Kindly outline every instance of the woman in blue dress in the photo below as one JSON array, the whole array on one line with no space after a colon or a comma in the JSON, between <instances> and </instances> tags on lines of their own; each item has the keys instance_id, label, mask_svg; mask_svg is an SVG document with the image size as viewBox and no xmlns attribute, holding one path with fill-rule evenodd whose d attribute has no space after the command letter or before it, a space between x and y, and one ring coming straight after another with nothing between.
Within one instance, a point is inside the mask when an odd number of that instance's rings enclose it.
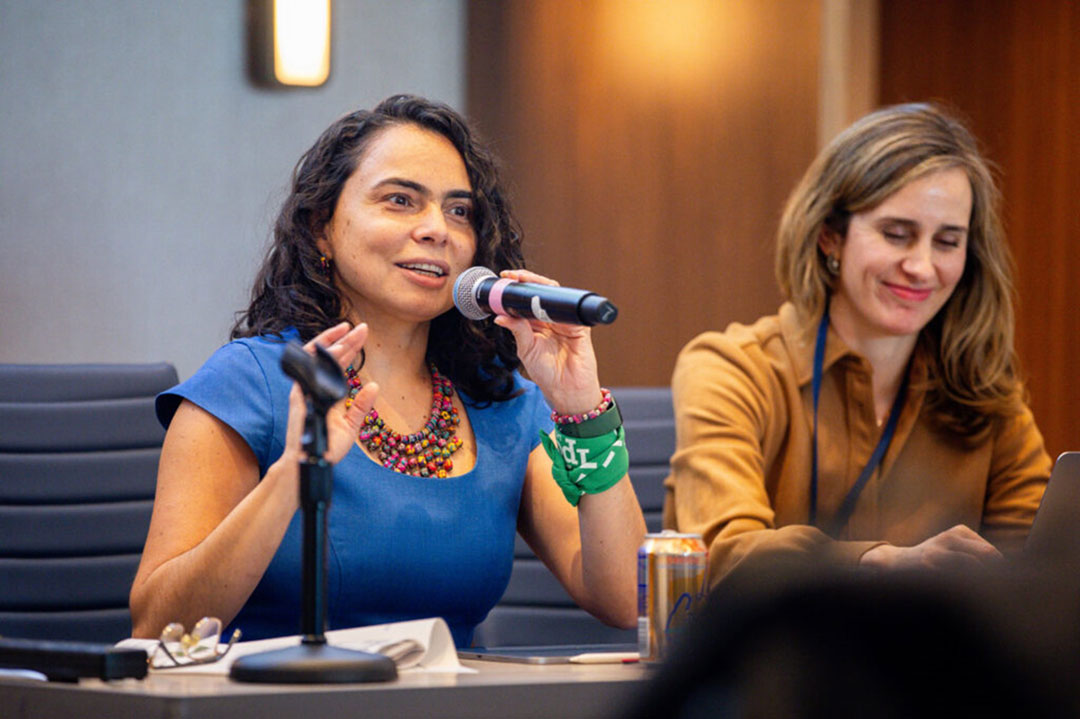
<instances>
[{"instance_id":1,"label":"woman in blue dress","mask_svg":"<svg viewBox=\"0 0 1080 719\"><path fill-rule=\"evenodd\" d=\"M328 348L350 380L350 397L330 411L328 460L335 465L328 545L328 622L331 629L433 616L445 617L459 646L469 644L473 629L499 599L510 577L515 531L524 538L580 605L608 624L629 628L636 622L636 552L646 528L626 470L626 454L617 409L600 385L588 328L503 317L471 322L453 308L453 282L468 266L484 265L515 281L551 282L524 269L520 234L491 158L453 109L413 96L394 96L373 110L350 113L330 126L299 161L248 307L225 345L192 377L158 398L157 413L167 429L148 539L130 596L134 636L156 636L166 623L215 616L244 630L245 639L297 633L300 611L299 463L305 406L300 392L279 368L285 340Z\"/></svg>"}]
</instances>

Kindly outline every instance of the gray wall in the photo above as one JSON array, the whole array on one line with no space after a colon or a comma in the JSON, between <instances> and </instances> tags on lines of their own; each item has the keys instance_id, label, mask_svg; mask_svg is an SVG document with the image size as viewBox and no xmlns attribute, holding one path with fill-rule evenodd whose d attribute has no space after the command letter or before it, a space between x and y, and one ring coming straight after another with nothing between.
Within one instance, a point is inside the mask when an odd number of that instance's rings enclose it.
<instances>
[{"instance_id":1,"label":"gray wall","mask_svg":"<svg viewBox=\"0 0 1080 719\"><path fill-rule=\"evenodd\" d=\"M335 0L331 79L316 90L271 91L254 88L245 77L245 3L241 0L0 0L0 362L53 363L171 361L186 378L226 339L235 311L243 307L293 163L335 117L399 91L422 94L463 108L465 13L462 2L447 0Z\"/></svg>"}]
</instances>

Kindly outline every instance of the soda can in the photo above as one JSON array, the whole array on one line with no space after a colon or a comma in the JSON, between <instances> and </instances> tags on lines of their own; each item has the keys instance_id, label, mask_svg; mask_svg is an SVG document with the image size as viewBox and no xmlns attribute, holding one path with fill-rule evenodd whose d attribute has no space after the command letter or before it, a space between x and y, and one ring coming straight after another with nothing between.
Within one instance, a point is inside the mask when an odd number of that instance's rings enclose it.
<instances>
[{"instance_id":1,"label":"soda can","mask_svg":"<svg viewBox=\"0 0 1080 719\"><path fill-rule=\"evenodd\" d=\"M692 616L704 599L707 569L707 550L700 534L681 534L669 529L662 532L647 534L638 552L638 639L640 658L647 661L658 661L664 657L672 644L686 628Z\"/></svg>"}]
</instances>

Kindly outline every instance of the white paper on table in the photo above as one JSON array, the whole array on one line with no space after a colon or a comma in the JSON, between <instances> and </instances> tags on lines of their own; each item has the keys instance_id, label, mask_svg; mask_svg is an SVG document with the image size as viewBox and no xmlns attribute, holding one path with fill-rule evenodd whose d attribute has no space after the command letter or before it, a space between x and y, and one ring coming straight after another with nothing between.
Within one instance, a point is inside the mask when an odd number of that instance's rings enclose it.
<instances>
[{"instance_id":1,"label":"white paper on table","mask_svg":"<svg viewBox=\"0 0 1080 719\"><path fill-rule=\"evenodd\" d=\"M327 631L325 635L329 644L336 647L391 655L404 653L394 660L400 671L440 673L476 673L460 664L449 628L441 617L426 619ZM227 675L234 660L246 655L300 644L300 637L295 635L259 640L237 642L220 661L151 671L173 674L177 673ZM157 640L128 638L118 643L116 647L141 648L151 654L158 645Z\"/></svg>"}]
</instances>

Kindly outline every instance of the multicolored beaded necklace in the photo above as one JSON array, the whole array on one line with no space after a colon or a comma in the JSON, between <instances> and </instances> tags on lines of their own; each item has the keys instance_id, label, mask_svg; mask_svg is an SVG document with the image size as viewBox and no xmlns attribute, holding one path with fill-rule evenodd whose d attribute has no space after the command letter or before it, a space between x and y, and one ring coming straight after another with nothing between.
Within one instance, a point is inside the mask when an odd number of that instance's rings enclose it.
<instances>
[{"instance_id":1,"label":"multicolored beaded necklace","mask_svg":"<svg viewBox=\"0 0 1080 719\"><path fill-rule=\"evenodd\" d=\"M453 406L452 399L454 391L452 382L440 374L432 362L430 366L433 390L433 398L431 414L425 426L418 432L404 436L386 427L374 407L365 417L358 435L359 440L378 460L383 466L396 472L421 477L446 478L453 466L450 456L462 446L463 442L454 432L460 421L457 409ZM345 372L350 389L345 403L348 407L362 386L357 370L350 366Z\"/></svg>"}]
</instances>

